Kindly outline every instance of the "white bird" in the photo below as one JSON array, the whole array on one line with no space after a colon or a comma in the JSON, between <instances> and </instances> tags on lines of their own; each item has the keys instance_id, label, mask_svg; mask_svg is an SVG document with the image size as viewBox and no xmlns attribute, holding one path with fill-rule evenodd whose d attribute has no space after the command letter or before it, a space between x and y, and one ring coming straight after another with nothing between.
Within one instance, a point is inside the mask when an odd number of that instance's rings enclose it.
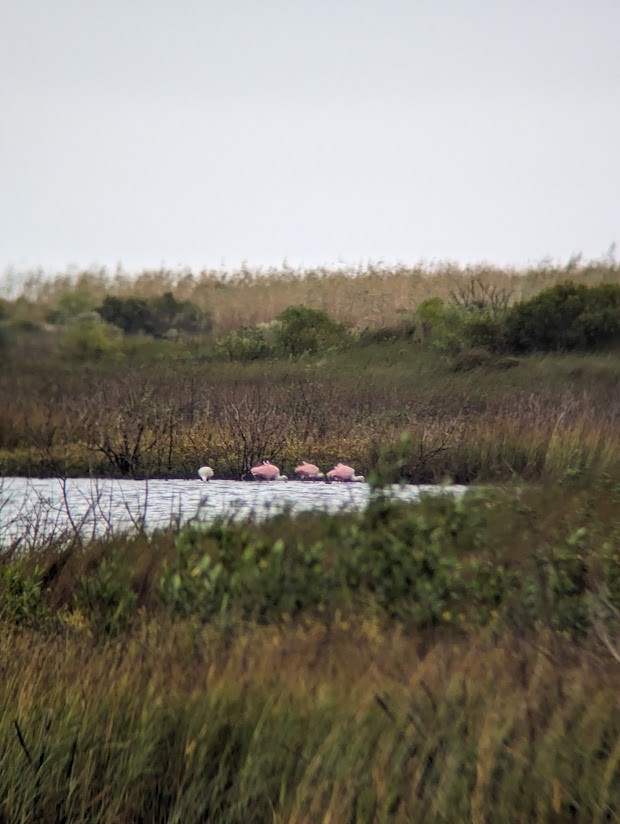
<instances>
[{"instance_id":1,"label":"white bird","mask_svg":"<svg viewBox=\"0 0 620 824\"><path fill-rule=\"evenodd\" d=\"M198 469L198 474L202 481L207 482L214 476L214 470L209 466L204 466Z\"/></svg>"}]
</instances>

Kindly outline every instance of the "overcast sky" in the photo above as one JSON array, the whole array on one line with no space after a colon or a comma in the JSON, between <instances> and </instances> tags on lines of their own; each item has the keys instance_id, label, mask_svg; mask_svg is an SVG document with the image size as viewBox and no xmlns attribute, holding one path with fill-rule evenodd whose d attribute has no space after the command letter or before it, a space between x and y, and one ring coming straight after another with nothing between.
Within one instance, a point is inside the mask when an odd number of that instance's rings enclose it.
<instances>
[{"instance_id":1,"label":"overcast sky","mask_svg":"<svg viewBox=\"0 0 620 824\"><path fill-rule=\"evenodd\" d=\"M0 270L122 264L129 271L155 266L233 267L246 260L250 265L310 265L336 262L449 260L522 264L548 257L565 261L573 252L600 258L620 236L620 0L88 0L5 0L0 9Z\"/></svg>"}]
</instances>

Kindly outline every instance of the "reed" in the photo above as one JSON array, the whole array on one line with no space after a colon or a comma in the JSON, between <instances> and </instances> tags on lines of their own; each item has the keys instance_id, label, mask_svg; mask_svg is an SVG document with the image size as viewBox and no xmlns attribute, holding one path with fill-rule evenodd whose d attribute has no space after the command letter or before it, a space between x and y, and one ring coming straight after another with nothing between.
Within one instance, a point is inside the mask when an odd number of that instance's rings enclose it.
<instances>
[{"instance_id":1,"label":"reed","mask_svg":"<svg viewBox=\"0 0 620 824\"><path fill-rule=\"evenodd\" d=\"M309 269L294 269L285 265L268 269L245 267L233 271L209 270L198 272L164 269L133 274L102 270L60 274L50 277L41 272L21 273L12 277L9 290L12 297L22 296L24 317L43 320L46 315L63 305L84 311L99 306L107 294L153 298L170 290L179 300L189 300L212 314L215 331L219 333L272 320L289 306L302 304L327 311L339 321L358 328L389 326L399 322L428 298L439 297L447 301L455 294L477 282L507 296L510 301L529 298L541 290L568 279L589 285L604 282L619 283L620 265L612 260L586 261L576 258L565 265L544 261L534 266L520 269L481 264L462 267L452 262L422 263L412 266L375 264Z\"/></svg>"}]
</instances>

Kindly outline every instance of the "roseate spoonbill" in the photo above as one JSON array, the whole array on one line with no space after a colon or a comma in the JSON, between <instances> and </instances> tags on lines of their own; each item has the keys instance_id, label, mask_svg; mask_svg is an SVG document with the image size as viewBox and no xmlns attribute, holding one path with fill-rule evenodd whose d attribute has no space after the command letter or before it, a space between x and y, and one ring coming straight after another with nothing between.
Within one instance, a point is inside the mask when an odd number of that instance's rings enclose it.
<instances>
[{"instance_id":1,"label":"roseate spoonbill","mask_svg":"<svg viewBox=\"0 0 620 824\"><path fill-rule=\"evenodd\" d=\"M256 480L277 481L287 481L288 479L287 475L280 474L279 468L267 460L264 460L262 464L251 468L251 473Z\"/></svg>"},{"instance_id":2,"label":"roseate spoonbill","mask_svg":"<svg viewBox=\"0 0 620 824\"><path fill-rule=\"evenodd\" d=\"M203 482L208 482L214 475L214 470L209 466L204 466L198 469L198 474Z\"/></svg>"},{"instance_id":3,"label":"roseate spoonbill","mask_svg":"<svg viewBox=\"0 0 620 824\"><path fill-rule=\"evenodd\" d=\"M355 470L351 467L341 463L337 463L333 469L327 472L327 478L339 482L364 482L364 475L355 475Z\"/></svg>"},{"instance_id":4,"label":"roseate spoonbill","mask_svg":"<svg viewBox=\"0 0 620 824\"><path fill-rule=\"evenodd\" d=\"M319 480L324 479L325 475L321 472L319 467L304 460L300 465L295 468L295 473L301 477L301 480Z\"/></svg>"}]
</instances>

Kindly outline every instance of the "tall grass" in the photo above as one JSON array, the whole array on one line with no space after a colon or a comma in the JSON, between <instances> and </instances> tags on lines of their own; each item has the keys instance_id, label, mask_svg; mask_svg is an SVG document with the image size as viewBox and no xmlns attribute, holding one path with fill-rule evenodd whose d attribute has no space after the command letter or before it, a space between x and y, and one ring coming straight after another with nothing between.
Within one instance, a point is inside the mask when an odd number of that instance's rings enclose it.
<instances>
[{"instance_id":1,"label":"tall grass","mask_svg":"<svg viewBox=\"0 0 620 824\"><path fill-rule=\"evenodd\" d=\"M146 622L122 640L98 648L78 632L50 642L24 630L3 636L0 648L3 684L0 701L0 802L4 821L46 822L258 822L509 821L614 821L620 813L620 725L618 669L586 653L551 647L543 634L491 643L481 638L458 642L426 641L372 628L282 630L250 628L232 641L186 624L168 628Z\"/></svg>"},{"instance_id":2,"label":"tall grass","mask_svg":"<svg viewBox=\"0 0 620 824\"><path fill-rule=\"evenodd\" d=\"M380 264L309 269L293 269L286 266L262 270L248 267L230 271L208 270L196 273L188 270L154 270L132 275L122 271L111 273L104 270L45 276L42 272L22 273L13 277L8 290L12 297L22 296L27 316L41 319L65 300L85 311L100 305L106 294L131 295L148 298L172 291L177 299L191 301L212 314L217 333L272 320L289 306L302 304L327 311L340 322L359 327L376 327L392 325L414 310L426 298L437 297L447 300L460 288L476 279L506 293L512 301L530 297L543 289L569 278L589 285L602 282L620 282L620 265L613 260L587 261L574 259L565 265L544 262L528 268L513 269L484 264L463 267L449 262L388 266Z\"/></svg>"}]
</instances>

